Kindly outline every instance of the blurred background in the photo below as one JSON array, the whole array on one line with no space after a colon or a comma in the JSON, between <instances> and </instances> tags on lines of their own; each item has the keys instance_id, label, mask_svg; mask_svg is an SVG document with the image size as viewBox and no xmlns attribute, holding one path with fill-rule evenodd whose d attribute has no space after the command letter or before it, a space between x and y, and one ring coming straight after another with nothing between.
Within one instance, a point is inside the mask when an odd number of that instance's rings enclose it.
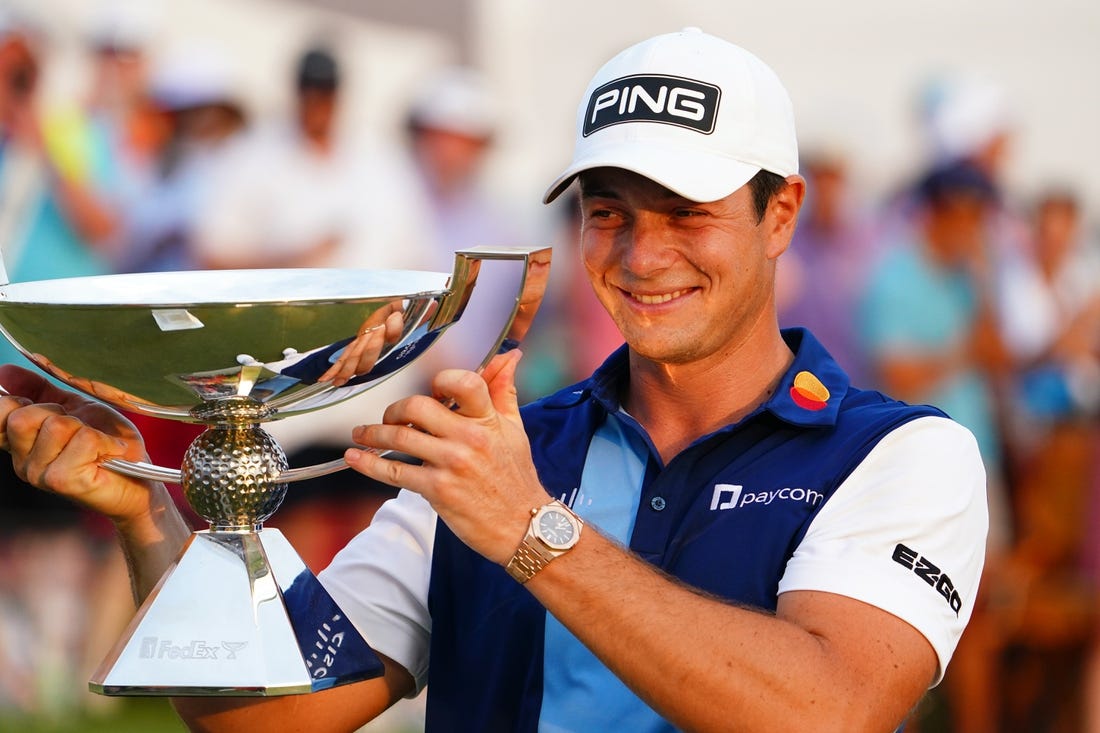
<instances>
[{"instance_id":1,"label":"blurred background","mask_svg":"<svg viewBox=\"0 0 1100 733\"><path fill-rule=\"evenodd\" d=\"M512 0L134 0L0 0L0 251L12 281L122 272L207 268L337 266L450 270L453 250L471 245L550 244L556 249L551 291L525 350L521 389L530 398L583 377L619 344L577 266L573 202L541 206L541 191L570 157L576 106L593 72L621 48L654 34L693 25L747 47L774 67L792 95L809 193L795 240L778 268L781 324L809 325L859 384L944 408L978 435L989 471L992 524L984 595L945 681L920 705L907 731L1100 731L1097 590L1100 524L1096 430L1100 396L1100 256L1096 216L1100 198L1100 5L1079 0L1047 0L1041 8L1012 9L991 0L905 4L854 0L783 7L732 0L516 2ZM182 731L165 701L102 698L86 693L86 680L132 614L124 565L103 522L19 485L5 459L0 470L0 731ZM294 494L273 520L316 571L365 523L389 490L338 475ZM349 405L278 424L272 429L296 466L340 455L349 427L396 395L420 388L433 366L478 362L454 340L420 367ZM160 465L177 465L194 429L135 417ZM414 699L366 731L419 731L422 702ZM17 352L0 344L0 361L24 361ZM510 294L488 292L485 308Z\"/></svg>"}]
</instances>

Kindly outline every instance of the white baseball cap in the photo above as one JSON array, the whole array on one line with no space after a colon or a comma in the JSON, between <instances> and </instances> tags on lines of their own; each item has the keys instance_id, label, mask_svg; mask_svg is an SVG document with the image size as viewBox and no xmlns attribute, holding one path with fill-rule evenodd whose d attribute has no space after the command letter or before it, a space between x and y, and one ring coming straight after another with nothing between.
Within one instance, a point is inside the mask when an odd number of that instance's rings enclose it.
<instances>
[{"instance_id":1,"label":"white baseball cap","mask_svg":"<svg viewBox=\"0 0 1100 733\"><path fill-rule=\"evenodd\" d=\"M763 169L785 177L799 172L793 110L788 94L774 72L757 57L738 46L691 27L678 32L656 36L622 51L596 72L578 109L576 142L572 164L547 188L543 201L549 203L562 193L580 172L599 167L616 167L639 173L691 201L712 202L730 195Z\"/></svg>"}]
</instances>

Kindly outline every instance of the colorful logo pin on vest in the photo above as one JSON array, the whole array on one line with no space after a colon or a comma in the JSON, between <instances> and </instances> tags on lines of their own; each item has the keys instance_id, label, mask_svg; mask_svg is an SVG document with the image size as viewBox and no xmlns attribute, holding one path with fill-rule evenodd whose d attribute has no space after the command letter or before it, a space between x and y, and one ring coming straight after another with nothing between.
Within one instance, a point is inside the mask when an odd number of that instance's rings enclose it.
<instances>
[{"instance_id":1,"label":"colorful logo pin on vest","mask_svg":"<svg viewBox=\"0 0 1100 733\"><path fill-rule=\"evenodd\" d=\"M801 371L795 377L790 392L791 397L796 404L806 410L817 411L825 408L830 395L829 391L816 376L807 371Z\"/></svg>"}]
</instances>

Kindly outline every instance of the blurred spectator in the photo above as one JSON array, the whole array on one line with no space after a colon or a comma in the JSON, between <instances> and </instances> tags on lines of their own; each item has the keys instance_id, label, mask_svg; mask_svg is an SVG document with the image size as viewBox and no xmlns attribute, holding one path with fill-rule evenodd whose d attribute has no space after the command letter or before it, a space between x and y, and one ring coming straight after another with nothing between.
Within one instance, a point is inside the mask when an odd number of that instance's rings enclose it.
<instances>
[{"instance_id":1,"label":"blurred spectator","mask_svg":"<svg viewBox=\"0 0 1100 733\"><path fill-rule=\"evenodd\" d=\"M119 269L123 271L163 271L193 269L198 266L193 251L195 219L209 191L211 173L231 140L245 128L247 120L230 65L221 49L203 42L190 41L174 49L154 68L150 82L150 95L166 126L166 133L158 148L153 179L130 213L125 234L126 248L121 257Z\"/></svg>"},{"instance_id":2,"label":"blurred spectator","mask_svg":"<svg viewBox=\"0 0 1100 733\"><path fill-rule=\"evenodd\" d=\"M412 156L417 167L422 188L431 207L429 211L437 252L442 254L441 260L450 264L450 255L455 250L492 240L499 244L513 233L506 228L510 218L486 191L480 176L497 130L497 102L483 77L470 68L451 67L438 71L423 84L413 100L407 116L407 127Z\"/></svg>"},{"instance_id":3,"label":"blurred spectator","mask_svg":"<svg viewBox=\"0 0 1100 733\"><path fill-rule=\"evenodd\" d=\"M1004 195L1007 188L1005 177L1016 129L1016 121L1011 101L1002 85L988 75L969 71L942 74L929 79L919 91L916 108L918 126L923 136L924 158L927 168L942 168L958 163L965 163L981 171L1001 194L998 206L985 216L983 239L990 263L994 265L1004 257L1014 257L1025 251L1027 224L1014 208L1010 196ZM911 224L922 204L914 197L919 186L911 184L887 198L876 226L880 232L877 236L883 247L908 238Z\"/></svg>"},{"instance_id":4,"label":"blurred spectator","mask_svg":"<svg viewBox=\"0 0 1100 733\"><path fill-rule=\"evenodd\" d=\"M411 104L406 119L410 153L418 176L423 215L429 226L432 269L451 271L456 250L480 245L507 246L526 244L510 208L489 190L482 175L497 132L499 109L497 100L483 76L471 68L449 67L435 72L421 85ZM474 368L480 364L514 304L517 282L510 281L504 268L496 268L497 263L484 263L474 294L459 324L444 334L426 357L430 374L442 367Z\"/></svg>"},{"instance_id":5,"label":"blurred spectator","mask_svg":"<svg viewBox=\"0 0 1100 733\"><path fill-rule=\"evenodd\" d=\"M9 17L0 18L0 199L0 234L9 275L13 282L104 273L109 270L107 246L117 224L111 212L98 198L90 179L93 171L64 150L65 137L44 124L36 95L41 67L38 37Z\"/></svg>"},{"instance_id":6,"label":"blurred spectator","mask_svg":"<svg viewBox=\"0 0 1100 733\"><path fill-rule=\"evenodd\" d=\"M964 160L977 167L995 182L999 182L1008 156L1013 130L1013 121L1010 104L1004 89L988 76L972 72L947 75L932 79L923 90L919 112L922 119L929 159L937 166Z\"/></svg>"},{"instance_id":7,"label":"blurred spectator","mask_svg":"<svg viewBox=\"0 0 1100 733\"><path fill-rule=\"evenodd\" d=\"M791 245L780 260L777 269L777 304L780 326L807 326L848 373L854 385L868 385L868 370L856 326L856 304L875 256L871 231L865 213L853 197L846 156L838 150L822 150L806 155L801 167L807 179L807 195Z\"/></svg>"},{"instance_id":8,"label":"blurred spectator","mask_svg":"<svg viewBox=\"0 0 1100 733\"><path fill-rule=\"evenodd\" d=\"M1007 343L1022 368L1014 395L1015 417L1010 423L1015 446L1026 454L1053 423L1094 413L1100 399L1100 252L1082 236L1080 204L1069 190L1052 190L1040 195L1032 212L1030 244L1025 256L1007 258L1000 267L999 308Z\"/></svg>"},{"instance_id":9,"label":"blurred spectator","mask_svg":"<svg viewBox=\"0 0 1100 733\"><path fill-rule=\"evenodd\" d=\"M982 171L1003 195L1007 189L1006 172L1011 159L1013 142L1017 132L1017 120L1009 97L1003 85L992 76L974 71L942 75L931 80L924 91L921 111L929 158L938 166L963 161ZM987 217L986 230L987 247L995 260L1019 256L1027 251L1028 231L1026 217L1017 211L1010 196L1002 195L1000 205Z\"/></svg>"},{"instance_id":10,"label":"blurred spectator","mask_svg":"<svg viewBox=\"0 0 1100 733\"><path fill-rule=\"evenodd\" d=\"M1008 363L994 320L986 225L995 205L996 193L986 174L970 164L958 163L936 167L923 178L914 196L918 208L909 239L891 244L872 273L859 306L860 329L880 386L903 401L937 405L975 434L987 469L990 524L986 570L995 572L1009 542L1009 524L1001 472L1002 448L991 377L1004 372ZM981 598L943 684L955 717L955 730L980 733L994 732L992 714L997 709L996 690L991 684L984 632L990 628Z\"/></svg>"},{"instance_id":11,"label":"blurred spectator","mask_svg":"<svg viewBox=\"0 0 1100 733\"><path fill-rule=\"evenodd\" d=\"M166 120L149 98L147 47L150 28L136 11L127 11L118 6L109 6L97 12L85 40L85 55L90 73L90 82L84 100L59 103L47 115L45 129L59 167L68 172L69 177L87 180L110 219L104 223L103 239L108 241L112 267L117 267L125 251L126 222L130 212L153 182L157 151L168 133Z\"/></svg>"},{"instance_id":12,"label":"blurred spectator","mask_svg":"<svg viewBox=\"0 0 1100 733\"><path fill-rule=\"evenodd\" d=\"M1095 252L1082 239L1077 198L1069 191L1050 191L1040 196L1033 211L1029 256L1004 262L1001 269L1001 310L1007 342L1019 366L1008 406L1016 540L998 574L989 579L994 623L986 630L988 667L996 676L986 684L1001 691L998 719L1004 731L1079 731L1083 700L1081 683L1088 643L1095 630L1097 592L1082 566L1090 528L1090 494L1096 474L1097 403L1100 396L1100 267Z\"/></svg>"},{"instance_id":13,"label":"blurred spectator","mask_svg":"<svg viewBox=\"0 0 1100 733\"><path fill-rule=\"evenodd\" d=\"M910 240L893 243L872 272L858 309L861 338L873 362L878 383L903 400L938 405L976 434L988 471L995 474L1003 459L993 396L987 382L988 375L1003 373L1009 362L995 323L984 225L994 209L996 193L989 179L975 167L959 162L932 170L922 181L916 193L920 206Z\"/></svg>"},{"instance_id":14,"label":"blurred spectator","mask_svg":"<svg viewBox=\"0 0 1100 733\"><path fill-rule=\"evenodd\" d=\"M291 120L262 125L231 145L210 184L211 192L199 214L194 254L205 267L224 268L334 266L368 267L377 269L425 266L425 227L419 225L410 195L415 189L411 172L371 141L345 134L340 125L341 70L335 55L323 45L308 49L299 57L294 74L294 106Z\"/></svg>"}]
</instances>

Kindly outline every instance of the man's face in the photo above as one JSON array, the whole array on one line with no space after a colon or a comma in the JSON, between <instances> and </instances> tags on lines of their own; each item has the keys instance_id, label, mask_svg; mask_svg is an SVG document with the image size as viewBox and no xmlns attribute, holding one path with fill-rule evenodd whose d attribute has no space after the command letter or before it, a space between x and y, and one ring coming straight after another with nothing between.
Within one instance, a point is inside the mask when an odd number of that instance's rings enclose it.
<instances>
[{"instance_id":1,"label":"man's face","mask_svg":"<svg viewBox=\"0 0 1100 733\"><path fill-rule=\"evenodd\" d=\"M965 193L956 193L948 195L930 207L928 233L948 261L956 263L967 262L972 257L981 252L983 246L985 228L990 210L989 205L982 197Z\"/></svg>"},{"instance_id":2,"label":"man's face","mask_svg":"<svg viewBox=\"0 0 1100 733\"><path fill-rule=\"evenodd\" d=\"M1035 221L1036 245L1040 257L1056 266L1073 247L1076 242L1080 221L1079 212L1075 203L1068 200L1052 199L1043 203L1036 213Z\"/></svg>"},{"instance_id":3,"label":"man's face","mask_svg":"<svg viewBox=\"0 0 1100 733\"><path fill-rule=\"evenodd\" d=\"M444 129L422 126L415 130L413 136L413 145L419 160L437 188L445 191L465 185L476 173L489 149L490 139L486 137L465 134Z\"/></svg>"},{"instance_id":4,"label":"man's face","mask_svg":"<svg viewBox=\"0 0 1100 733\"><path fill-rule=\"evenodd\" d=\"M323 140L328 138L334 126L337 107L337 92L333 89L305 88L298 91L298 109L299 123L304 134L310 139Z\"/></svg>"},{"instance_id":5,"label":"man's face","mask_svg":"<svg viewBox=\"0 0 1100 733\"><path fill-rule=\"evenodd\" d=\"M35 89L38 72L37 63L28 43L19 36L12 36L0 42L0 118L6 123L15 110L27 106Z\"/></svg>"},{"instance_id":6,"label":"man's face","mask_svg":"<svg viewBox=\"0 0 1100 733\"><path fill-rule=\"evenodd\" d=\"M770 212L759 225L747 185L722 200L705 204L690 201L641 176L621 169L601 168L581 174L582 260L596 293L635 353L659 363L680 364L696 361L737 348L756 328L775 327L773 294L775 261L789 242L789 231L777 226Z\"/></svg>"}]
</instances>

